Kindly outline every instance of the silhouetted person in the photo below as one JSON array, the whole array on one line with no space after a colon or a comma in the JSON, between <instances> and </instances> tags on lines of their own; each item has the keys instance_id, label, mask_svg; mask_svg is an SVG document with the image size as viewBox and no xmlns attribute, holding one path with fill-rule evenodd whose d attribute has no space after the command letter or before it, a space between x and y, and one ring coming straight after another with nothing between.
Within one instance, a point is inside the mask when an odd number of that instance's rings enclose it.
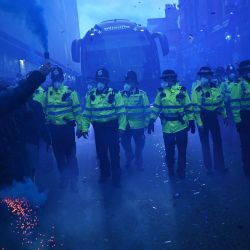
<instances>
[{"instance_id":1,"label":"silhouetted person","mask_svg":"<svg viewBox=\"0 0 250 250\"><path fill-rule=\"evenodd\" d=\"M25 158L25 152L24 127L24 111L25 113L24 105L25 103L40 84L45 81L47 75L50 71L50 65L48 64L41 67L40 71L34 71L29 74L26 79L21 80L15 87L11 87L11 84L5 82L1 82L0 87L0 160L0 185L10 184L15 179L20 180L27 175L25 166L27 162Z\"/></svg>"}]
</instances>

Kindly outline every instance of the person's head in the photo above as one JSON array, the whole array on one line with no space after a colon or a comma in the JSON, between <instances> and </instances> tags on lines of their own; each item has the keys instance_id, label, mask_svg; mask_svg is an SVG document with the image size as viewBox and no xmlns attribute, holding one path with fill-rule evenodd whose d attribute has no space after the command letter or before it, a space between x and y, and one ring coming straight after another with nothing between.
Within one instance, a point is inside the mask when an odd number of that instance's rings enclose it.
<instances>
[{"instance_id":1,"label":"person's head","mask_svg":"<svg viewBox=\"0 0 250 250\"><path fill-rule=\"evenodd\" d=\"M106 89L108 86L109 81L110 83L109 74L108 70L102 67L103 68L98 69L96 72L95 81L96 79L96 86L98 90L98 91L102 91Z\"/></svg>"},{"instance_id":2,"label":"person's head","mask_svg":"<svg viewBox=\"0 0 250 250\"><path fill-rule=\"evenodd\" d=\"M168 86L172 86L176 84L177 82L177 75L174 70L167 69L162 72L162 76L159 78L162 80L161 85L162 88L164 88Z\"/></svg>"},{"instance_id":3,"label":"person's head","mask_svg":"<svg viewBox=\"0 0 250 250\"><path fill-rule=\"evenodd\" d=\"M124 90L126 91L130 91L136 88L138 84L137 75L135 71L130 70L130 71L127 72L125 77L124 84Z\"/></svg>"},{"instance_id":4,"label":"person's head","mask_svg":"<svg viewBox=\"0 0 250 250\"><path fill-rule=\"evenodd\" d=\"M210 86L216 87L220 85L219 80L216 78L218 77L212 76L210 80L210 84L212 84Z\"/></svg>"},{"instance_id":5,"label":"person's head","mask_svg":"<svg viewBox=\"0 0 250 250\"><path fill-rule=\"evenodd\" d=\"M248 81L249 83L250 81L250 60L243 60L245 61L240 62L238 70L240 77L241 77Z\"/></svg>"},{"instance_id":6,"label":"person's head","mask_svg":"<svg viewBox=\"0 0 250 250\"><path fill-rule=\"evenodd\" d=\"M52 86L56 89L60 88L62 86L64 79L64 74L62 68L61 68L57 66L55 67L51 70L51 76Z\"/></svg>"},{"instance_id":7,"label":"person's head","mask_svg":"<svg viewBox=\"0 0 250 250\"><path fill-rule=\"evenodd\" d=\"M226 71L224 67L220 66L216 68L215 71L215 75L220 82L221 82L225 81L226 75Z\"/></svg>"},{"instance_id":8,"label":"person's head","mask_svg":"<svg viewBox=\"0 0 250 250\"><path fill-rule=\"evenodd\" d=\"M228 65L226 69L227 77L230 82L234 82L237 81L238 76L236 68L232 65L230 65L232 64Z\"/></svg>"},{"instance_id":9,"label":"person's head","mask_svg":"<svg viewBox=\"0 0 250 250\"><path fill-rule=\"evenodd\" d=\"M210 67L208 67L204 66L206 67L201 67L197 74L199 76L201 84L204 86L208 85L210 83L213 76L213 72Z\"/></svg>"},{"instance_id":10,"label":"person's head","mask_svg":"<svg viewBox=\"0 0 250 250\"><path fill-rule=\"evenodd\" d=\"M85 81L88 92L89 91L93 90L92 89L96 87L96 83L95 79L91 78L92 77L87 77Z\"/></svg>"}]
</instances>

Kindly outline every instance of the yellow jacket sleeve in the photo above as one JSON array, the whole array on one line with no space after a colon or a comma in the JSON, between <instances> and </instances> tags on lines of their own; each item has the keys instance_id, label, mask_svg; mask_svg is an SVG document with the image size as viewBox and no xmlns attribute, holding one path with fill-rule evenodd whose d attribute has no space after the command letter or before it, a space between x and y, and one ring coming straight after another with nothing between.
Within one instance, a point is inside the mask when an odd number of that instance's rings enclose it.
<instances>
[{"instance_id":1,"label":"yellow jacket sleeve","mask_svg":"<svg viewBox=\"0 0 250 250\"><path fill-rule=\"evenodd\" d=\"M86 102L83 114L83 118L82 129L83 132L88 132L90 126L92 113L91 110L91 104L90 95L87 95L86 98Z\"/></svg>"},{"instance_id":2,"label":"yellow jacket sleeve","mask_svg":"<svg viewBox=\"0 0 250 250\"><path fill-rule=\"evenodd\" d=\"M235 84L232 88L231 95L230 104L233 116L234 122L236 123L240 123L241 121L240 111L241 109L241 85L239 84Z\"/></svg>"},{"instance_id":3,"label":"yellow jacket sleeve","mask_svg":"<svg viewBox=\"0 0 250 250\"><path fill-rule=\"evenodd\" d=\"M72 111L74 115L77 125L77 128L82 131L83 131L83 113L82 108L80 104L80 102L77 94L76 91L72 91L71 95L72 105Z\"/></svg>"},{"instance_id":4,"label":"yellow jacket sleeve","mask_svg":"<svg viewBox=\"0 0 250 250\"><path fill-rule=\"evenodd\" d=\"M189 120L194 120L194 117L193 106L190 99L188 92L186 90L185 95L185 102L184 111L186 115L188 120L191 121Z\"/></svg>"},{"instance_id":5,"label":"yellow jacket sleeve","mask_svg":"<svg viewBox=\"0 0 250 250\"><path fill-rule=\"evenodd\" d=\"M201 103L200 99L198 95L198 92L194 89L192 92L191 98L193 107L194 117L196 121L198 127L202 127L203 125L200 114L201 112Z\"/></svg>"},{"instance_id":6,"label":"yellow jacket sleeve","mask_svg":"<svg viewBox=\"0 0 250 250\"><path fill-rule=\"evenodd\" d=\"M153 106L151 115L151 119L156 120L160 114L162 110L161 99L161 92L158 92L158 93L155 99Z\"/></svg>"},{"instance_id":7,"label":"yellow jacket sleeve","mask_svg":"<svg viewBox=\"0 0 250 250\"><path fill-rule=\"evenodd\" d=\"M122 130L126 130L127 123L126 112L126 111L124 103L122 96L120 92L117 92L115 95L115 103L116 113L118 117L119 129Z\"/></svg>"},{"instance_id":8,"label":"yellow jacket sleeve","mask_svg":"<svg viewBox=\"0 0 250 250\"><path fill-rule=\"evenodd\" d=\"M150 105L148 97L146 93L143 96L143 104L144 108L145 120L145 127L148 127L150 119L151 113Z\"/></svg>"},{"instance_id":9,"label":"yellow jacket sleeve","mask_svg":"<svg viewBox=\"0 0 250 250\"><path fill-rule=\"evenodd\" d=\"M40 88L37 89L33 95L33 100L39 102L42 106L43 108L45 105L45 98L46 94L44 90L40 87Z\"/></svg>"},{"instance_id":10,"label":"yellow jacket sleeve","mask_svg":"<svg viewBox=\"0 0 250 250\"><path fill-rule=\"evenodd\" d=\"M219 105L218 112L223 118L227 118L227 114L224 101L221 101L221 104Z\"/></svg>"}]
</instances>

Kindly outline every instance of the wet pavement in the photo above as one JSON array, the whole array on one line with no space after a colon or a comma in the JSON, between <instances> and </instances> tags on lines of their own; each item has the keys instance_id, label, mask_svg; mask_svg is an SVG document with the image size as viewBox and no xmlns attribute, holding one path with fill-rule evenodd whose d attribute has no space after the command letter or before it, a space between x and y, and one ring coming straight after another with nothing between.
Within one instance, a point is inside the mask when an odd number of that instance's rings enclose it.
<instances>
[{"instance_id":1,"label":"wet pavement","mask_svg":"<svg viewBox=\"0 0 250 250\"><path fill-rule=\"evenodd\" d=\"M231 172L225 175L215 172L213 176L207 176L202 164L201 153L198 135L189 135L187 174L187 180L169 179L164 161L165 154L163 144L162 135L158 127L155 134L147 138L145 152L145 172L139 172L135 168L123 169L123 180L121 189L113 188L111 181L101 185L97 183L98 173L93 136L87 141L81 139L78 143L77 151L80 169L79 194L73 194L69 191L62 191L58 189L58 174L55 166L47 164L48 159L43 158L36 177L36 182L41 190L48 189L48 197L46 203L37 207L33 207L28 219L37 218L38 224L30 232L22 246L24 236L21 230L16 230L18 218L9 212L4 203L0 204L0 249L8 250L29 249L57 249L76 250L107 249L122 250L159 249L182 250L190 249L227 250L234 249L244 250L250 249L250 181L244 177L241 165L238 139L236 133L226 128L223 133L226 163ZM123 150L121 161L124 162Z\"/></svg>"}]
</instances>

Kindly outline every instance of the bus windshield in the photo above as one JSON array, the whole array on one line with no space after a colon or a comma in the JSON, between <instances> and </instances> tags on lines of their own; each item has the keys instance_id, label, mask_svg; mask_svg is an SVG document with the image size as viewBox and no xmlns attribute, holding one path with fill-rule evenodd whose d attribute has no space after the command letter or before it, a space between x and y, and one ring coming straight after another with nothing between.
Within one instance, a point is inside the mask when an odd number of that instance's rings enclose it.
<instances>
[{"instance_id":1,"label":"bus windshield","mask_svg":"<svg viewBox=\"0 0 250 250\"><path fill-rule=\"evenodd\" d=\"M93 74L98 67L103 66L109 69L111 78L114 79L118 79L125 74L126 70L132 69L137 71L139 76L145 72L145 68L151 68L147 65L152 65L157 64L151 59L154 58L154 54L151 41L149 37L146 32L139 32L130 31L128 32L114 32L104 33L101 35L88 36L87 40L85 42L85 54L86 66L89 72Z\"/></svg>"},{"instance_id":2,"label":"bus windshield","mask_svg":"<svg viewBox=\"0 0 250 250\"><path fill-rule=\"evenodd\" d=\"M111 49L119 47L137 47L150 45L150 41L149 40L144 33L145 32L127 32L123 34L115 33L108 33L101 35L96 35L91 37L86 44L86 47L87 51L100 50L104 50Z\"/></svg>"}]
</instances>

